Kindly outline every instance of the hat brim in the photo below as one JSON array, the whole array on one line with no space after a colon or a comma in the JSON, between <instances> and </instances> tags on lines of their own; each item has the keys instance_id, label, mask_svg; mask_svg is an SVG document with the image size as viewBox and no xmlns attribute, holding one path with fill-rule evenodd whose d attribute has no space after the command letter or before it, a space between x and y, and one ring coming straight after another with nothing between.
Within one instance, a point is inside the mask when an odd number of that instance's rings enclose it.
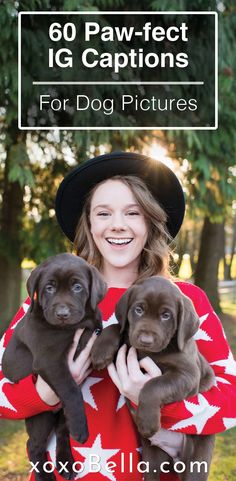
<instances>
[{"instance_id":1,"label":"hat brim","mask_svg":"<svg viewBox=\"0 0 236 481\"><path fill-rule=\"evenodd\" d=\"M116 175L133 175L137 176L143 180L151 192L154 197L165 211L167 215L167 229L173 239L176 236L181 226L183 220L185 209L185 203L183 191L180 182L174 173L164 164L149 157L139 154L127 152L114 152L116 153L107 154L96 157L85 162L76 168L65 177L60 185L57 193L55 206L57 219L62 230L65 234L72 242L74 241L76 228L88 193L95 185L102 181L110 178Z\"/></svg>"}]
</instances>

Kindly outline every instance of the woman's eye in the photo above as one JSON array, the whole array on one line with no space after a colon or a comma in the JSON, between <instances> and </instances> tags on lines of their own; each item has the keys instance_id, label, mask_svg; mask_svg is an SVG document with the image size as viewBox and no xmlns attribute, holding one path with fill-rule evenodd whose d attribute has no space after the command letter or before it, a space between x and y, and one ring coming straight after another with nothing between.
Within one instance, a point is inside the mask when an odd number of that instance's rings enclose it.
<instances>
[{"instance_id":1,"label":"woman's eye","mask_svg":"<svg viewBox=\"0 0 236 481\"><path fill-rule=\"evenodd\" d=\"M46 292L51 294L55 292L56 291L56 287L55 286L51 284L47 284L45 288Z\"/></svg>"},{"instance_id":2,"label":"woman's eye","mask_svg":"<svg viewBox=\"0 0 236 481\"><path fill-rule=\"evenodd\" d=\"M136 306L134 310L135 314L138 314L136 315L140 316L144 313L144 309L140 306Z\"/></svg>"},{"instance_id":3,"label":"woman's eye","mask_svg":"<svg viewBox=\"0 0 236 481\"><path fill-rule=\"evenodd\" d=\"M161 320L165 321L170 319L171 315L171 313L166 311L167 312L163 312L161 315Z\"/></svg>"},{"instance_id":4,"label":"woman's eye","mask_svg":"<svg viewBox=\"0 0 236 481\"><path fill-rule=\"evenodd\" d=\"M109 213L107 212L98 212L97 215L100 216L109 216Z\"/></svg>"},{"instance_id":5,"label":"woman's eye","mask_svg":"<svg viewBox=\"0 0 236 481\"><path fill-rule=\"evenodd\" d=\"M135 216L135 215L139 215L141 214L137 211L130 211L126 214L128 215Z\"/></svg>"},{"instance_id":6,"label":"woman's eye","mask_svg":"<svg viewBox=\"0 0 236 481\"><path fill-rule=\"evenodd\" d=\"M82 290L82 286L78 283L75 283L74 285L73 283L72 290L77 293L81 291Z\"/></svg>"}]
</instances>

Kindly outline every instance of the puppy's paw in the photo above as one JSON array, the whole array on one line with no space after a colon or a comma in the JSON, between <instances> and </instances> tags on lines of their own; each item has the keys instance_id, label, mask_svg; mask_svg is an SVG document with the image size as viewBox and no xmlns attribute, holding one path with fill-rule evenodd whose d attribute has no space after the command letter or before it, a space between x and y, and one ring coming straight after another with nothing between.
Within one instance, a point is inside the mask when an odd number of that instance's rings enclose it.
<instances>
[{"instance_id":1,"label":"puppy's paw","mask_svg":"<svg viewBox=\"0 0 236 481\"><path fill-rule=\"evenodd\" d=\"M113 356L107 356L103 355L105 356L100 356L100 358L98 359L92 359L92 364L94 369L97 370L101 370L105 368L111 363L113 362Z\"/></svg>"},{"instance_id":2,"label":"puppy's paw","mask_svg":"<svg viewBox=\"0 0 236 481\"><path fill-rule=\"evenodd\" d=\"M75 425L71 430L70 428L70 433L74 440L75 440L82 444L86 442L89 436L89 432L86 424L82 428L81 426L77 429L75 429Z\"/></svg>"},{"instance_id":3,"label":"puppy's paw","mask_svg":"<svg viewBox=\"0 0 236 481\"><path fill-rule=\"evenodd\" d=\"M44 472L45 473L35 473L35 481L56 481L56 478L54 474L53 473L49 473L48 471L48 473Z\"/></svg>"},{"instance_id":4,"label":"puppy's paw","mask_svg":"<svg viewBox=\"0 0 236 481\"><path fill-rule=\"evenodd\" d=\"M71 433L72 438L82 444L84 444L87 440L89 436L89 435L88 431L87 434L83 433L79 433L73 432L75 433Z\"/></svg>"},{"instance_id":5,"label":"puppy's paw","mask_svg":"<svg viewBox=\"0 0 236 481\"><path fill-rule=\"evenodd\" d=\"M160 422L157 413L152 413L152 411L143 407L141 409L140 405L137 410L136 417L136 422L138 430L141 435L142 436L147 439L151 437L159 430L160 426Z\"/></svg>"},{"instance_id":6,"label":"puppy's paw","mask_svg":"<svg viewBox=\"0 0 236 481\"><path fill-rule=\"evenodd\" d=\"M76 474L78 474L73 469L74 459L71 452L70 447L66 449L66 447L62 446L61 449L57 449L56 460L56 468L58 472L64 479L68 480L72 480L76 478Z\"/></svg>"},{"instance_id":7,"label":"puppy's paw","mask_svg":"<svg viewBox=\"0 0 236 481\"><path fill-rule=\"evenodd\" d=\"M75 477L76 473L73 470L72 466L66 461L62 461L58 460L56 466L56 468L61 477L64 479L69 481L75 479ZM62 469L62 465L65 465L65 469Z\"/></svg>"},{"instance_id":8,"label":"puppy's paw","mask_svg":"<svg viewBox=\"0 0 236 481\"><path fill-rule=\"evenodd\" d=\"M65 469L62 471L61 465L59 461L56 466L56 468L62 478L69 481L76 479L76 475L78 475L78 472L74 471L71 465L67 464L66 465L66 471Z\"/></svg>"},{"instance_id":9,"label":"puppy's paw","mask_svg":"<svg viewBox=\"0 0 236 481\"><path fill-rule=\"evenodd\" d=\"M113 362L115 354L116 348L115 350L113 346L107 346L102 349L98 344L96 347L95 342L91 352L91 358L92 364L94 369L99 370L106 368L109 364Z\"/></svg>"}]
</instances>

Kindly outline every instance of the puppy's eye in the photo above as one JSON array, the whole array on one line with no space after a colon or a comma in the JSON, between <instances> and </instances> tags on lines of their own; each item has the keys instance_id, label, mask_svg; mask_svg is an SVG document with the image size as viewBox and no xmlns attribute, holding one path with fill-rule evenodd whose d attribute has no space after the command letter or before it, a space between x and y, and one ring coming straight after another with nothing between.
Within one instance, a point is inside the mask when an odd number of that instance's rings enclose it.
<instances>
[{"instance_id":1,"label":"puppy's eye","mask_svg":"<svg viewBox=\"0 0 236 481\"><path fill-rule=\"evenodd\" d=\"M160 315L162 321L166 321L170 319L171 315L171 313L167 311L166 311L162 313L161 316Z\"/></svg>"},{"instance_id":2,"label":"puppy's eye","mask_svg":"<svg viewBox=\"0 0 236 481\"><path fill-rule=\"evenodd\" d=\"M55 286L51 284L47 284L45 287L46 292L50 294L51 294L55 293L56 289L56 288Z\"/></svg>"},{"instance_id":3,"label":"puppy's eye","mask_svg":"<svg viewBox=\"0 0 236 481\"><path fill-rule=\"evenodd\" d=\"M134 310L135 314L138 314L136 315L140 316L144 313L144 309L140 306L136 306Z\"/></svg>"},{"instance_id":4,"label":"puppy's eye","mask_svg":"<svg viewBox=\"0 0 236 481\"><path fill-rule=\"evenodd\" d=\"M79 293L77 292L79 292L83 289L81 285L79 283L75 283L72 285L72 288L73 292Z\"/></svg>"}]
</instances>

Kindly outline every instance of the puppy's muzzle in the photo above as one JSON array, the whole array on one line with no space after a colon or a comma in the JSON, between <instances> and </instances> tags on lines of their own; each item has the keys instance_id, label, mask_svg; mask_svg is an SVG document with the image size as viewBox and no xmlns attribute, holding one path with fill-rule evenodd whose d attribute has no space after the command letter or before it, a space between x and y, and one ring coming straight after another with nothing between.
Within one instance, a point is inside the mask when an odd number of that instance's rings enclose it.
<instances>
[{"instance_id":1,"label":"puppy's muzzle","mask_svg":"<svg viewBox=\"0 0 236 481\"><path fill-rule=\"evenodd\" d=\"M141 332L137 339L140 344L149 346L153 344L154 342L154 336L151 334L150 334L143 332L143 333Z\"/></svg>"},{"instance_id":2,"label":"puppy's muzzle","mask_svg":"<svg viewBox=\"0 0 236 481\"><path fill-rule=\"evenodd\" d=\"M63 304L59 305L58 305L55 310L55 315L58 320L63 322L68 320L71 314L71 312L68 306Z\"/></svg>"},{"instance_id":3,"label":"puppy's muzzle","mask_svg":"<svg viewBox=\"0 0 236 481\"><path fill-rule=\"evenodd\" d=\"M146 348L148 349L152 349L153 345L154 347L156 342L156 337L153 333L142 330L137 332L132 336L132 340L131 344L138 349L142 349Z\"/></svg>"}]
</instances>

